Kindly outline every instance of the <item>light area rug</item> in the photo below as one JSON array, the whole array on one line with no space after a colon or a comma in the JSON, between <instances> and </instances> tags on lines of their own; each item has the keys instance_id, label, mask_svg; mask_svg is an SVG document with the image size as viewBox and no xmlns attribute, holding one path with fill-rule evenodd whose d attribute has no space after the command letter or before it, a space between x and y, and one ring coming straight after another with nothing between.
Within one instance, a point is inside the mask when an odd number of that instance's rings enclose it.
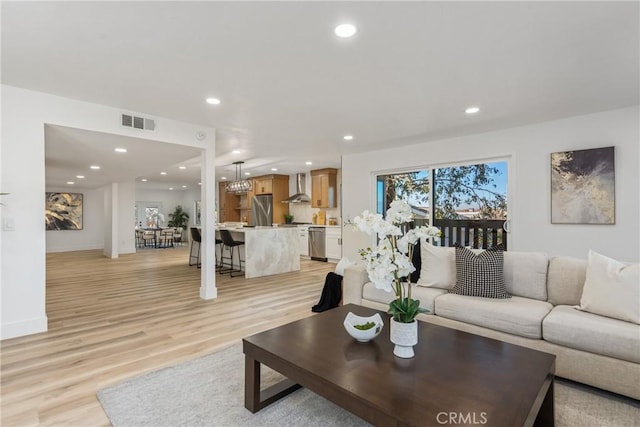
<instances>
[{"instance_id":1,"label":"light area rug","mask_svg":"<svg viewBox=\"0 0 640 427\"><path fill-rule=\"evenodd\" d=\"M98 391L98 397L106 413L114 427L238 426L370 426L365 421L306 389L301 389L254 414L244 408L244 358L241 345L237 344L219 352L150 373ZM640 426L640 406L636 401L570 382L555 380L555 397L556 427L572 426L581 427L590 426L625 427ZM283 379L281 375L263 366L262 371L263 387Z\"/></svg>"}]
</instances>

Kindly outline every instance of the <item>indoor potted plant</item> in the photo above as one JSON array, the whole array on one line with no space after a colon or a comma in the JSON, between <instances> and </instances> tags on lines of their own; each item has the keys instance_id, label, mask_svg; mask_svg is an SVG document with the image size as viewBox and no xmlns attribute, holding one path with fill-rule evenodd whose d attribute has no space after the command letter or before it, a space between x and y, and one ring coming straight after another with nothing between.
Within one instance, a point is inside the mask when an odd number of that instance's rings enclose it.
<instances>
[{"instance_id":1,"label":"indoor potted plant","mask_svg":"<svg viewBox=\"0 0 640 427\"><path fill-rule=\"evenodd\" d=\"M174 210L174 212L168 215L170 219L167 224L170 227L181 228L180 233L180 241L182 241L182 232L187 228L189 218L189 214L183 209L181 205L177 205Z\"/></svg>"},{"instance_id":2,"label":"indoor potted plant","mask_svg":"<svg viewBox=\"0 0 640 427\"><path fill-rule=\"evenodd\" d=\"M392 202L384 218L379 214L375 214L365 210L361 215L354 218L352 224L360 230L371 235L376 234L379 240L376 248L368 248L360 250L369 278L377 288L395 293L395 299L390 303L388 312L392 317L390 329L391 340L395 345L394 354L400 357L409 358L414 356L413 345L417 344L417 323L415 319L418 313L424 313L428 311L420 307L420 301L411 298L411 285L409 276L415 269L411 261L414 247L420 238L428 238L440 235L440 230L436 227L424 226L408 229L407 224L413 221L413 214L409 205L405 201L397 200Z\"/></svg>"},{"instance_id":3,"label":"indoor potted plant","mask_svg":"<svg viewBox=\"0 0 640 427\"><path fill-rule=\"evenodd\" d=\"M284 219L286 224L291 224L293 220L293 215L288 214L284 214Z\"/></svg>"}]
</instances>

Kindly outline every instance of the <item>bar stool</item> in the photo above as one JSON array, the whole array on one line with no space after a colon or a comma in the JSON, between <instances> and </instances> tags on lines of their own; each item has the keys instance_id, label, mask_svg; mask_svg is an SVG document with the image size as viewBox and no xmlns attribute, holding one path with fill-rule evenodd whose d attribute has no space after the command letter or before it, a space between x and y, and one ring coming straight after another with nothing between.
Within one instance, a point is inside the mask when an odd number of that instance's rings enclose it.
<instances>
[{"instance_id":1,"label":"bar stool","mask_svg":"<svg viewBox=\"0 0 640 427\"><path fill-rule=\"evenodd\" d=\"M221 260L224 248L224 246L222 240L216 237L215 242L216 247L214 249L215 263L215 267L216 271L220 271L222 268L222 260ZM218 258L217 251L217 246L220 245L220 258Z\"/></svg>"},{"instance_id":2,"label":"bar stool","mask_svg":"<svg viewBox=\"0 0 640 427\"><path fill-rule=\"evenodd\" d=\"M190 249L189 266L195 265L199 268L201 268L200 255L201 238L201 234L199 229L195 227L191 227L190 230L192 239ZM193 252L193 248L195 243L197 243L197 253L194 257ZM192 261L195 257L197 263L193 264Z\"/></svg>"},{"instance_id":3,"label":"bar stool","mask_svg":"<svg viewBox=\"0 0 640 427\"><path fill-rule=\"evenodd\" d=\"M239 246L244 245L244 241L238 241L234 240L231 234L228 230L220 230L220 236L223 244L222 251L228 248L230 257L225 257L223 252L221 252L221 267L218 272L221 274L229 273L230 277L234 277L234 272L242 272L242 263L245 261L241 259ZM235 247L238 255L239 270L233 270L234 260L234 249ZM230 261L229 268L227 269L224 268L224 263L225 259Z\"/></svg>"}]
</instances>

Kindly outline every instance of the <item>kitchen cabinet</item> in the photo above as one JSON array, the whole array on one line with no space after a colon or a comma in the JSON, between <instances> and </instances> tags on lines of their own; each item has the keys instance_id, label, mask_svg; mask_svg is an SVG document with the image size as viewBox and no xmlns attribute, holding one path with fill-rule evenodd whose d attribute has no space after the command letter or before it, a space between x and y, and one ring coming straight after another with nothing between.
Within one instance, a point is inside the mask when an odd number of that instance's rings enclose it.
<instances>
[{"instance_id":1,"label":"kitchen cabinet","mask_svg":"<svg viewBox=\"0 0 640 427\"><path fill-rule=\"evenodd\" d=\"M329 168L324 168L326 169L312 170L310 173L312 179L311 204L313 208L336 208L337 182L337 169Z\"/></svg>"},{"instance_id":2,"label":"kitchen cabinet","mask_svg":"<svg viewBox=\"0 0 640 427\"><path fill-rule=\"evenodd\" d=\"M240 202L240 197L233 193L227 193L225 189L227 183L223 182L219 182L218 190L219 212L219 222L235 222L240 221L240 212L238 209Z\"/></svg>"},{"instance_id":3,"label":"kitchen cabinet","mask_svg":"<svg viewBox=\"0 0 640 427\"><path fill-rule=\"evenodd\" d=\"M336 260L340 260L342 257L342 235L341 228L337 227L335 228L327 227L325 232L326 244L325 248L326 252L326 258Z\"/></svg>"},{"instance_id":4,"label":"kitchen cabinet","mask_svg":"<svg viewBox=\"0 0 640 427\"><path fill-rule=\"evenodd\" d=\"M253 191L255 195L272 194L273 192L273 178L261 178L254 180ZM288 181L287 184L288 186Z\"/></svg>"},{"instance_id":5,"label":"kitchen cabinet","mask_svg":"<svg viewBox=\"0 0 640 427\"><path fill-rule=\"evenodd\" d=\"M239 207L238 205L240 219L242 222L246 222L250 225L254 225L251 222L251 204L254 194L251 190L251 192L243 193L239 195Z\"/></svg>"}]
</instances>

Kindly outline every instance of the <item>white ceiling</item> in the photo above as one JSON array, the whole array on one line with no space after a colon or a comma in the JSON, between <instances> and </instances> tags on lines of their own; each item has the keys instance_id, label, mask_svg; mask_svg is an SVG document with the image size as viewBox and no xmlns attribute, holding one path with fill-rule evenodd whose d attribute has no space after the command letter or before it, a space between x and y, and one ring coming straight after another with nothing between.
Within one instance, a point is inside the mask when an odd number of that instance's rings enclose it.
<instances>
[{"instance_id":1,"label":"white ceiling","mask_svg":"<svg viewBox=\"0 0 640 427\"><path fill-rule=\"evenodd\" d=\"M135 181L139 188L168 190L172 188L176 191L198 188L201 180L200 167L202 150L153 140L135 138L52 125L45 125L45 179L48 187L68 186L67 181L74 182L73 186L85 188L99 188L112 182ZM125 148L127 153L116 152L115 148ZM101 166L99 170L90 169L91 165ZM76 178L79 174L85 178Z\"/></svg>"},{"instance_id":2,"label":"white ceiling","mask_svg":"<svg viewBox=\"0 0 640 427\"><path fill-rule=\"evenodd\" d=\"M293 173L319 167L340 165L340 154L479 132L639 104L639 2L53 2L2 2L2 83L217 128L216 174L233 175L232 161L246 160L244 169L258 176L277 166L279 173ZM359 31L353 39L339 39L331 33L335 25L347 21L357 24ZM472 117L462 113L470 105L478 105L482 112ZM213 96L223 100L220 106L207 105L203 99ZM341 138L350 133L356 138L348 144ZM315 163L311 167L303 165L308 159Z\"/></svg>"}]
</instances>

